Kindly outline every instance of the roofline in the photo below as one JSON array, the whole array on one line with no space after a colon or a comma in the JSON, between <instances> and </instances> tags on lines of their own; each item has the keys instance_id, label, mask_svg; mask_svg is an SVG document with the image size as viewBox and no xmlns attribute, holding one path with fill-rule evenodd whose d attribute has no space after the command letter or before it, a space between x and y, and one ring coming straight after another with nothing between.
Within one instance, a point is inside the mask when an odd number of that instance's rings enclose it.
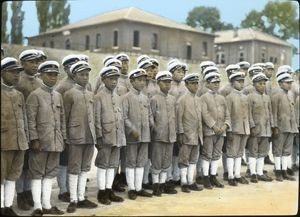
<instances>
[{"instance_id":1,"label":"roofline","mask_svg":"<svg viewBox=\"0 0 300 217\"><path fill-rule=\"evenodd\" d=\"M287 47L293 48L293 45L287 42L285 42L289 44L288 45L277 43L272 42L268 41L261 40L256 38L252 38L254 39L245 40L241 40L229 42L213 42L216 44L226 44L240 42L246 42L250 41L248 42L257 41L265 42L277 45L279 45Z\"/></svg>"}]
</instances>

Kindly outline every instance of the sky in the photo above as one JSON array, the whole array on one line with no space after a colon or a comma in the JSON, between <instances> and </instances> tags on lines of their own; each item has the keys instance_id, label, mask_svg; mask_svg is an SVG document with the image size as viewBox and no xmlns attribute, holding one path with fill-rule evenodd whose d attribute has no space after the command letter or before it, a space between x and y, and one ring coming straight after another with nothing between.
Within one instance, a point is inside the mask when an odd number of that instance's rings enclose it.
<instances>
[{"instance_id":1,"label":"sky","mask_svg":"<svg viewBox=\"0 0 300 217\"><path fill-rule=\"evenodd\" d=\"M241 22L251 10L261 11L269 0L69 0L71 7L71 13L69 17L70 23L74 23L106 12L129 7L136 7L145 11L165 17L180 23L184 23L189 11L198 6L217 7L220 12L222 22L230 23L235 26L239 26ZM38 35L39 26L36 11L35 1L24 1L22 8L25 12L25 18L23 24L23 35L26 37ZM294 55L292 62L292 66L295 68L299 68L299 55ZM299 40L289 40L288 42L295 45L299 49ZM11 15L10 7L8 7L9 16ZM297 2L295 2L298 8Z\"/></svg>"}]
</instances>

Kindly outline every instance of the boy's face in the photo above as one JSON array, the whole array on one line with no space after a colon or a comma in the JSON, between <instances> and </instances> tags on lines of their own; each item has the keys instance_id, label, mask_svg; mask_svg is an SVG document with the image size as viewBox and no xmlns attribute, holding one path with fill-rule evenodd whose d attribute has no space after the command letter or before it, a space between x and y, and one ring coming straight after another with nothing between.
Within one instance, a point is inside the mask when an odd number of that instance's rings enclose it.
<instances>
[{"instance_id":1,"label":"boy's face","mask_svg":"<svg viewBox=\"0 0 300 217\"><path fill-rule=\"evenodd\" d=\"M155 71L152 69L155 69L151 66L146 69L145 70L147 74L147 80L150 80L155 78Z\"/></svg>"},{"instance_id":2,"label":"boy's face","mask_svg":"<svg viewBox=\"0 0 300 217\"><path fill-rule=\"evenodd\" d=\"M25 72L30 75L34 75L38 72L37 71L40 61L39 63L39 59L35 59L31 60L21 61L22 67L23 67Z\"/></svg>"},{"instance_id":3,"label":"boy's face","mask_svg":"<svg viewBox=\"0 0 300 217\"><path fill-rule=\"evenodd\" d=\"M220 86L220 82L218 81L216 82L207 82L206 87L213 91L213 92L217 92L219 90Z\"/></svg>"},{"instance_id":4,"label":"boy's face","mask_svg":"<svg viewBox=\"0 0 300 217\"><path fill-rule=\"evenodd\" d=\"M115 75L116 76L112 76L104 78L102 80L105 85L105 87L111 91L113 91L116 87L118 83L118 80L119 76Z\"/></svg>"},{"instance_id":5,"label":"boy's face","mask_svg":"<svg viewBox=\"0 0 300 217\"><path fill-rule=\"evenodd\" d=\"M266 85L266 81L262 80L263 81L254 82L253 84L257 92L260 92L258 93L263 94L265 91Z\"/></svg>"},{"instance_id":6,"label":"boy's face","mask_svg":"<svg viewBox=\"0 0 300 217\"><path fill-rule=\"evenodd\" d=\"M84 87L88 84L89 78L89 70L83 70L83 71L75 73L74 77L74 81L79 85L83 87Z\"/></svg>"},{"instance_id":7,"label":"boy's face","mask_svg":"<svg viewBox=\"0 0 300 217\"><path fill-rule=\"evenodd\" d=\"M237 90L240 91L243 89L244 85L244 80L236 80L232 81L232 87Z\"/></svg>"},{"instance_id":8,"label":"boy's face","mask_svg":"<svg viewBox=\"0 0 300 217\"><path fill-rule=\"evenodd\" d=\"M161 91L165 94L167 94L169 91L171 87L171 80L161 80L163 81L158 81L158 83L157 83Z\"/></svg>"},{"instance_id":9,"label":"boy's face","mask_svg":"<svg viewBox=\"0 0 300 217\"><path fill-rule=\"evenodd\" d=\"M178 69L173 72L173 80L177 82L183 81L182 80L185 74L185 71L181 68Z\"/></svg>"},{"instance_id":10,"label":"boy's face","mask_svg":"<svg viewBox=\"0 0 300 217\"><path fill-rule=\"evenodd\" d=\"M269 78L271 78L274 72L274 69L270 68L269 69L265 69L265 71L264 71L266 76Z\"/></svg>"},{"instance_id":11,"label":"boy's face","mask_svg":"<svg viewBox=\"0 0 300 217\"><path fill-rule=\"evenodd\" d=\"M53 87L56 83L58 78L58 73L56 72L49 72L45 73L41 73L41 74L40 78L44 81L42 82L49 87Z\"/></svg>"},{"instance_id":12,"label":"boy's face","mask_svg":"<svg viewBox=\"0 0 300 217\"><path fill-rule=\"evenodd\" d=\"M154 75L153 77L154 79L157 74L159 70L158 67L159 66L154 65L152 66L153 68L153 73Z\"/></svg>"},{"instance_id":13,"label":"boy's face","mask_svg":"<svg viewBox=\"0 0 300 217\"><path fill-rule=\"evenodd\" d=\"M13 86L17 85L17 84L19 81L20 75L20 71L18 70L11 70L7 71L2 71L1 74L2 79L4 83L5 84L9 86Z\"/></svg>"},{"instance_id":14,"label":"boy's face","mask_svg":"<svg viewBox=\"0 0 300 217\"><path fill-rule=\"evenodd\" d=\"M123 60L122 63L122 67L120 71L122 74L126 75L128 73L129 65L129 61L127 60Z\"/></svg>"},{"instance_id":15,"label":"boy's face","mask_svg":"<svg viewBox=\"0 0 300 217\"><path fill-rule=\"evenodd\" d=\"M197 81L189 81L185 82L185 85L189 91L193 94L197 94L196 93L199 87L199 82Z\"/></svg>"},{"instance_id":16,"label":"boy's face","mask_svg":"<svg viewBox=\"0 0 300 217\"><path fill-rule=\"evenodd\" d=\"M292 82L279 82L279 86L284 90L287 91L291 90L292 84Z\"/></svg>"},{"instance_id":17,"label":"boy's face","mask_svg":"<svg viewBox=\"0 0 300 217\"><path fill-rule=\"evenodd\" d=\"M146 76L139 76L141 77L134 78L130 80L133 87L135 89L138 91L141 91L145 86L146 80Z\"/></svg>"}]
</instances>

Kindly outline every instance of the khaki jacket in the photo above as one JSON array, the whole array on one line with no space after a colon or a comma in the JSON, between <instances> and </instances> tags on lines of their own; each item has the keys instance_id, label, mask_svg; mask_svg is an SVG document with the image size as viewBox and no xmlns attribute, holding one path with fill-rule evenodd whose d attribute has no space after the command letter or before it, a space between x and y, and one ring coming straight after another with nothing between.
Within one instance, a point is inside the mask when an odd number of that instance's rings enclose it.
<instances>
[{"instance_id":1,"label":"khaki jacket","mask_svg":"<svg viewBox=\"0 0 300 217\"><path fill-rule=\"evenodd\" d=\"M246 87L244 87L244 89L242 91L243 94L247 95L256 91L254 86L252 85L254 84L251 84Z\"/></svg>"},{"instance_id":2,"label":"khaki jacket","mask_svg":"<svg viewBox=\"0 0 300 217\"><path fill-rule=\"evenodd\" d=\"M174 143L176 140L176 128L175 105L175 97L168 94L169 95L167 95L160 91L160 92L155 95L151 98L150 103L154 121L153 131L152 132L151 141L159 141L169 143Z\"/></svg>"},{"instance_id":3,"label":"khaki jacket","mask_svg":"<svg viewBox=\"0 0 300 217\"><path fill-rule=\"evenodd\" d=\"M199 98L200 97L205 94L205 93L209 91L209 90L206 86L206 82L205 80L201 80L199 83L199 87L196 94Z\"/></svg>"},{"instance_id":4,"label":"khaki jacket","mask_svg":"<svg viewBox=\"0 0 300 217\"><path fill-rule=\"evenodd\" d=\"M160 92L160 90L155 80L150 80L143 90L142 89L143 94L145 94L150 100L151 98L151 97Z\"/></svg>"},{"instance_id":5,"label":"khaki jacket","mask_svg":"<svg viewBox=\"0 0 300 217\"><path fill-rule=\"evenodd\" d=\"M26 103L28 122L29 133L29 137L30 141L35 140L39 140L40 145L42 151L57 152L63 151L64 147L64 139L66 139L66 133L65 116L63 104L63 100L61 94L48 87L42 83L42 86L33 91L28 97Z\"/></svg>"},{"instance_id":6,"label":"khaki jacket","mask_svg":"<svg viewBox=\"0 0 300 217\"><path fill-rule=\"evenodd\" d=\"M226 85L221 88L220 87L219 93L223 96L225 97L231 93L232 89L231 83L227 83Z\"/></svg>"},{"instance_id":7,"label":"khaki jacket","mask_svg":"<svg viewBox=\"0 0 300 217\"><path fill-rule=\"evenodd\" d=\"M271 137L272 132L271 129L274 126L273 121L272 108L270 96L265 94L261 94L256 91L256 92L252 93L248 95L249 115L250 124L250 128L255 127L257 132L259 132L258 137Z\"/></svg>"},{"instance_id":8,"label":"khaki jacket","mask_svg":"<svg viewBox=\"0 0 300 217\"><path fill-rule=\"evenodd\" d=\"M215 125L219 127L220 129L225 123L229 128L231 125L229 113L225 99L223 96L210 90L208 90L205 94L200 97L200 99L202 110L203 128L203 132L204 136L210 136L215 135L215 133L212 128ZM226 136L226 132L225 132L221 135Z\"/></svg>"},{"instance_id":9,"label":"khaki jacket","mask_svg":"<svg viewBox=\"0 0 300 217\"><path fill-rule=\"evenodd\" d=\"M94 97L93 93L89 91L85 88L77 84L73 88L64 93L64 103L66 120L67 138L69 144L96 144L95 124L94 115Z\"/></svg>"},{"instance_id":10,"label":"khaki jacket","mask_svg":"<svg viewBox=\"0 0 300 217\"><path fill-rule=\"evenodd\" d=\"M177 101L180 97L180 96L184 95L187 91L186 86L185 88L185 84L182 80L180 83L173 81L171 83L171 87L168 93L170 95L174 96L176 100Z\"/></svg>"},{"instance_id":11,"label":"khaki jacket","mask_svg":"<svg viewBox=\"0 0 300 217\"><path fill-rule=\"evenodd\" d=\"M122 108L121 99L116 93L109 90L104 86L98 93L95 97L95 122L96 134L97 138L101 137L104 145L118 146L118 147L126 145L126 140L125 136L124 123Z\"/></svg>"},{"instance_id":12,"label":"khaki jacket","mask_svg":"<svg viewBox=\"0 0 300 217\"><path fill-rule=\"evenodd\" d=\"M21 92L17 91L15 88L7 86L1 82L1 151L18 150L24 150L28 149L28 130L26 113L24 97Z\"/></svg>"},{"instance_id":13,"label":"khaki jacket","mask_svg":"<svg viewBox=\"0 0 300 217\"><path fill-rule=\"evenodd\" d=\"M36 76L31 76L25 73L26 72L21 72L19 81L17 85L16 84L16 89L21 92L24 96L25 101L29 95L32 91L36 89L42 85L42 81L35 75Z\"/></svg>"}]
</instances>

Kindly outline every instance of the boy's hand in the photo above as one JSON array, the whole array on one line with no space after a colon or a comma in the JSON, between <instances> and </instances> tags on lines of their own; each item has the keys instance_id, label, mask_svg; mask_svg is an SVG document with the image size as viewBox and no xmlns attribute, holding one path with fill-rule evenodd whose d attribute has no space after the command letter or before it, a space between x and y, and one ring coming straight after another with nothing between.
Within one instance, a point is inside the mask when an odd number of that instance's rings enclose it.
<instances>
[{"instance_id":1,"label":"boy's hand","mask_svg":"<svg viewBox=\"0 0 300 217\"><path fill-rule=\"evenodd\" d=\"M222 130L218 127L217 127L215 124L212 128L216 135L218 135L222 134Z\"/></svg>"},{"instance_id":2,"label":"boy's hand","mask_svg":"<svg viewBox=\"0 0 300 217\"><path fill-rule=\"evenodd\" d=\"M131 136L136 140L139 140L139 133L138 132L134 130L134 131L131 132Z\"/></svg>"},{"instance_id":3,"label":"boy's hand","mask_svg":"<svg viewBox=\"0 0 300 217\"><path fill-rule=\"evenodd\" d=\"M34 151L37 152L41 151L41 149L40 145L39 140L32 140L30 144L30 148Z\"/></svg>"},{"instance_id":4,"label":"boy's hand","mask_svg":"<svg viewBox=\"0 0 300 217\"><path fill-rule=\"evenodd\" d=\"M222 135L225 131L226 132L228 126L225 124L224 124L221 129L222 133L221 133Z\"/></svg>"},{"instance_id":5,"label":"boy's hand","mask_svg":"<svg viewBox=\"0 0 300 217\"><path fill-rule=\"evenodd\" d=\"M227 136L227 141L232 141L233 139L233 134L231 132L227 132L226 138Z\"/></svg>"},{"instance_id":6,"label":"boy's hand","mask_svg":"<svg viewBox=\"0 0 300 217\"><path fill-rule=\"evenodd\" d=\"M272 135L274 138L278 138L279 134L279 130L278 127L274 127L273 129L272 127Z\"/></svg>"}]
</instances>

